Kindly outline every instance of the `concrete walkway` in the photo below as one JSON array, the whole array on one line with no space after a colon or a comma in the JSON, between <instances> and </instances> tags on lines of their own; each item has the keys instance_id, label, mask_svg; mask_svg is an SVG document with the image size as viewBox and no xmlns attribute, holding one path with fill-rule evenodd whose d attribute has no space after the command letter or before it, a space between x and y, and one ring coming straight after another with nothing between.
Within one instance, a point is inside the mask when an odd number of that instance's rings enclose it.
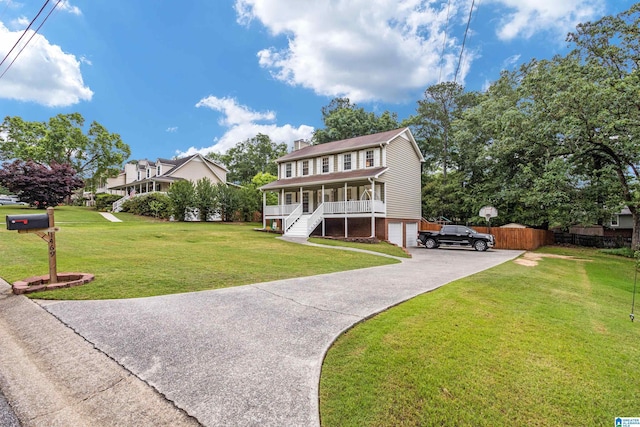
<instances>
[{"instance_id":1,"label":"concrete walkway","mask_svg":"<svg viewBox=\"0 0 640 427\"><path fill-rule=\"evenodd\" d=\"M43 302L44 308L105 354L140 379L146 382L185 412L207 426L319 426L318 389L323 357L333 341L343 332L355 324L389 307L455 280L515 258L522 252L497 250L480 253L464 248L434 250L414 249L413 258L400 264L211 291L126 300Z\"/></svg>"},{"instance_id":2,"label":"concrete walkway","mask_svg":"<svg viewBox=\"0 0 640 427\"><path fill-rule=\"evenodd\" d=\"M100 212L100 216L101 215L107 220L111 222L123 222L112 214L110 213L104 212Z\"/></svg>"}]
</instances>

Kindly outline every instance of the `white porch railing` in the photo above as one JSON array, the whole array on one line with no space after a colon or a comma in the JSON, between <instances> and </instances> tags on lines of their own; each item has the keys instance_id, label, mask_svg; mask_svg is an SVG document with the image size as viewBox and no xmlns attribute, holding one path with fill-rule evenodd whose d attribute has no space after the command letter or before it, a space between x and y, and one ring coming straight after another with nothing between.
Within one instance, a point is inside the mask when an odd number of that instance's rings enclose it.
<instances>
[{"instance_id":1,"label":"white porch railing","mask_svg":"<svg viewBox=\"0 0 640 427\"><path fill-rule=\"evenodd\" d=\"M296 206L296 208L285 218L284 223L283 231L286 233L293 224L299 219L302 214L302 204L297 204L299 205L286 205L289 206Z\"/></svg>"},{"instance_id":2,"label":"white porch railing","mask_svg":"<svg viewBox=\"0 0 640 427\"><path fill-rule=\"evenodd\" d=\"M280 216L289 215L300 205L296 204L290 204L288 205L271 205L265 206L265 211L264 213L266 217L273 216Z\"/></svg>"},{"instance_id":3,"label":"white porch railing","mask_svg":"<svg viewBox=\"0 0 640 427\"><path fill-rule=\"evenodd\" d=\"M324 202L324 214L330 214L369 213L372 211L372 200L359 200L357 201L350 201L328 202ZM373 207L375 213L382 213L386 212L385 203L379 200L373 200Z\"/></svg>"},{"instance_id":4,"label":"white porch railing","mask_svg":"<svg viewBox=\"0 0 640 427\"><path fill-rule=\"evenodd\" d=\"M307 222L307 235L308 237L311 233L322 220L324 213L324 203L321 203L316 209L311 216L308 217Z\"/></svg>"}]
</instances>

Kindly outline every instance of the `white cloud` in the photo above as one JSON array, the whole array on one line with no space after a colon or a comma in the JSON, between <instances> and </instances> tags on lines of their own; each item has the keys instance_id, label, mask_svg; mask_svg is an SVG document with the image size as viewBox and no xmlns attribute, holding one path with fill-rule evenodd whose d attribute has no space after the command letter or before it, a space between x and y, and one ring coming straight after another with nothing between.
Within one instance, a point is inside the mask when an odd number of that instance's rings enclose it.
<instances>
[{"instance_id":1,"label":"white cloud","mask_svg":"<svg viewBox=\"0 0 640 427\"><path fill-rule=\"evenodd\" d=\"M63 0L58 5L58 9L59 9L78 16L82 14L81 10L76 6L71 5L68 0Z\"/></svg>"},{"instance_id":2,"label":"white cloud","mask_svg":"<svg viewBox=\"0 0 640 427\"><path fill-rule=\"evenodd\" d=\"M257 53L259 64L270 72L277 79L291 85L309 88L321 96L347 96L354 102L376 100L399 102L407 99L416 90L438 82L439 75L444 80L452 79L460 50L459 41L449 35L441 62L447 14L447 3L421 0L344 0L305 2L294 0L236 0L238 22L247 26L257 20L274 35L286 36L289 40L287 48L266 47ZM450 9L451 23L460 12L467 11L470 0L452 0ZM473 52L467 52L467 63L458 79L462 81L474 56Z\"/></svg>"},{"instance_id":3,"label":"white cloud","mask_svg":"<svg viewBox=\"0 0 640 427\"><path fill-rule=\"evenodd\" d=\"M224 153L239 142L255 137L259 133L267 135L276 143L286 143L290 145L296 139L310 139L313 133L314 128L306 125L295 127L289 124L282 126L272 123L259 123L263 122L274 122L277 116L273 111L261 112L252 111L249 107L239 104L234 98L218 98L214 96L209 96L197 102L196 107L204 107L222 113L222 118L217 122L227 129L222 137L214 139L215 144L211 146L202 148L191 147L185 151L176 153L180 157L197 153L204 154L212 152Z\"/></svg>"},{"instance_id":4,"label":"white cloud","mask_svg":"<svg viewBox=\"0 0 640 427\"><path fill-rule=\"evenodd\" d=\"M602 15L605 10L605 0L489 0L486 4L490 3L502 5L510 11L502 17L496 32L499 38L503 40L509 40L519 37L528 38L541 31L556 33L563 40L567 33L575 29L576 25Z\"/></svg>"},{"instance_id":5,"label":"white cloud","mask_svg":"<svg viewBox=\"0 0 640 427\"><path fill-rule=\"evenodd\" d=\"M168 127L166 130L166 132L170 133L174 133L178 131L178 127L174 126L172 127Z\"/></svg>"},{"instance_id":6,"label":"white cloud","mask_svg":"<svg viewBox=\"0 0 640 427\"><path fill-rule=\"evenodd\" d=\"M82 101L88 101L92 99L93 93L90 88L84 85L80 68L80 62L74 55L63 52L59 46L51 44L44 36L37 33L12 66L0 80L0 97L3 98L34 102L51 107L61 107L76 104ZM11 32L0 22L0 56L4 57L21 35L22 31ZM5 71L8 65L24 42L30 38L32 34L31 29L25 36L19 47L12 52L11 56L0 69L0 74Z\"/></svg>"}]
</instances>

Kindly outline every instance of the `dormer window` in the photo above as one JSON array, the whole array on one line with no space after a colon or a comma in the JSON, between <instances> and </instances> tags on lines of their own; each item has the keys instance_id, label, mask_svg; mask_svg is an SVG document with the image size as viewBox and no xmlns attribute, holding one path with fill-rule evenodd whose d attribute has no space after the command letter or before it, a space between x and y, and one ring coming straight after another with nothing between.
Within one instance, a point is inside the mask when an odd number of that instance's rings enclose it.
<instances>
[{"instance_id":1,"label":"dormer window","mask_svg":"<svg viewBox=\"0 0 640 427\"><path fill-rule=\"evenodd\" d=\"M287 163L285 166L285 174L286 178L291 178L292 176L292 165L291 163Z\"/></svg>"},{"instance_id":2,"label":"dormer window","mask_svg":"<svg viewBox=\"0 0 640 427\"><path fill-rule=\"evenodd\" d=\"M329 173L329 158L327 157L323 157L322 160L322 173Z\"/></svg>"},{"instance_id":3,"label":"dormer window","mask_svg":"<svg viewBox=\"0 0 640 427\"><path fill-rule=\"evenodd\" d=\"M146 170L146 178L150 178L151 174L151 170L152 169L148 168Z\"/></svg>"},{"instance_id":4,"label":"dormer window","mask_svg":"<svg viewBox=\"0 0 640 427\"><path fill-rule=\"evenodd\" d=\"M374 151L372 150L367 150L365 154L365 166L368 167L373 167L374 165Z\"/></svg>"},{"instance_id":5,"label":"dormer window","mask_svg":"<svg viewBox=\"0 0 640 427\"><path fill-rule=\"evenodd\" d=\"M162 174L161 169L161 165L157 165L156 170L156 176L160 176Z\"/></svg>"},{"instance_id":6,"label":"dormer window","mask_svg":"<svg viewBox=\"0 0 640 427\"><path fill-rule=\"evenodd\" d=\"M141 178L141 172L139 169L137 172L137 180L140 180Z\"/></svg>"},{"instance_id":7,"label":"dormer window","mask_svg":"<svg viewBox=\"0 0 640 427\"><path fill-rule=\"evenodd\" d=\"M351 170L351 155L350 153L348 154L344 154L343 159L343 170L348 171L346 170Z\"/></svg>"}]
</instances>

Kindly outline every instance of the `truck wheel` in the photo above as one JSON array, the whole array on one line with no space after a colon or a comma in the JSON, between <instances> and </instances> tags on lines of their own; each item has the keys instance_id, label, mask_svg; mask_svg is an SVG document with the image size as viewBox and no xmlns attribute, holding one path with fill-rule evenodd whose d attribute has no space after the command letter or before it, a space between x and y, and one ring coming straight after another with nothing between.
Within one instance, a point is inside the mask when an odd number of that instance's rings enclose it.
<instances>
[{"instance_id":1,"label":"truck wheel","mask_svg":"<svg viewBox=\"0 0 640 427\"><path fill-rule=\"evenodd\" d=\"M488 246L486 242L482 240L478 240L474 242L473 246L476 251L486 251L488 248Z\"/></svg>"},{"instance_id":2,"label":"truck wheel","mask_svg":"<svg viewBox=\"0 0 640 427\"><path fill-rule=\"evenodd\" d=\"M428 249L433 249L437 247L437 243L436 243L435 239L431 238L427 238L424 242L425 247Z\"/></svg>"}]
</instances>

